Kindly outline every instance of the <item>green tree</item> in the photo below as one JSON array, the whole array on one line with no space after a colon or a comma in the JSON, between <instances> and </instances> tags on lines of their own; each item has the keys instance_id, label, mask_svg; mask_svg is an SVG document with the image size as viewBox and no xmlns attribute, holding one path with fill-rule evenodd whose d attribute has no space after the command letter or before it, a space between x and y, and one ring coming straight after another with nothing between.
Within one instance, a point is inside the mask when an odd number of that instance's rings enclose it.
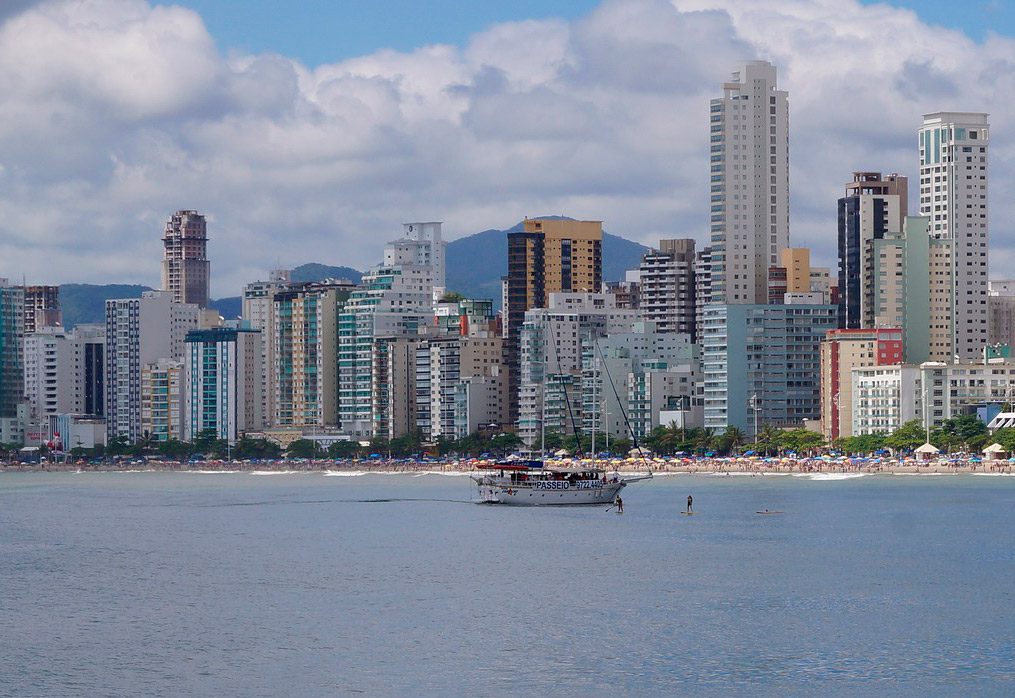
<instances>
[{"instance_id":1,"label":"green tree","mask_svg":"<svg viewBox=\"0 0 1015 698\"><path fill-rule=\"evenodd\" d=\"M192 448L194 453L206 455L211 455L211 452L217 438L216 433L214 429L206 429L199 432L194 438L192 444Z\"/></svg>"},{"instance_id":2,"label":"green tree","mask_svg":"<svg viewBox=\"0 0 1015 698\"><path fill-rule=\"evenodd\" d=\"M191 444L174 439L170 439L159 443L156 448L161 455L169 459L176 460L180 460L184 459L190 454L191 448Z\"/></svg>"},{"instance_id":3,"label":"green tree","mask_svg":"<svg viewBox=\"0 0 1015 698\"><path fill-rule=\"evenodd\" d=\"M391 440L388 445L389 450L392 455L396 457L405 457L420 453L422 451L420 433L416 432L412 432Z\"/></svg>"},{"instance_id":4,"label":"green tree","mask_svg":"<svg viewBox=\"0 0 1015 698\"><path fill-rule=\"evenodd\" d=\"M328 446L327 453L328 457L333 459L340 460L352 458L358 455L360 447L357 441L350 441L342 440L334 442Z\"/></svg>"},{"instance_id":5,"label":"green tree","mask_svg":"<svg viewBox=\"0 0 1015 698\"><path fill-rule=\"evenodd\" d=\"M275 443L264 438L254 439L244 436L239 439L234 447L233 452L234 457L242 460L251 459L274 459L279 457L282 451L281 447Z\"/></svg>"},{"instance_id":6,"label":"green tree","mask_svg":"<svg viewBox=\"0 0 1015 698\"><path fill-rule=\"evenodd\" d=\"M964 414L952 419L955 436L965 452L982 450L989 435L987 426L976 414Z\"/></svg>"},{"instance_id":7,"label":"green tree","mask_svg":"<svg viewBox=\"0 0 1015 698\"><path fill-rule=\"evenodd\" d=\"M627 455L633 447L631 440L625 437L621 437L610 441L610 449L612 453L619 455Z\"/></svg>"},{"instance_id":8,"label":"green tree","mask_svg":"<svg viewBox=\"0 0 1015 698\"><path fill-rule=\"evenodd\" d=\"M779 436L779 444L782 450L789 451L800 454L811 452L825 445L825 440L822 434L803 428L797 428L795 429L782 431Z\"/></svg>"},{"instance_id":9,"label":"green tree","mask_svg":"<svg viewBox=\"0 0 1015 698\"><path fill-rule=\"evenodd\" d=\"M1015 449L1015 428L1005 428L997 430L993 435L990 436L989 441L1000 444L1010 455Z\"/></svg>"},{"instance_id":10,"label":"green tree","mask_svg":"<svg viewBox=\"0 0 1015 698\"><path fill-rule=\"evenodd\" d=\"M902 425L885 439L885 445L890 448L896 451L911 451L923 444L926 440L926 431L919 420L912 420Z\"/></svg>"},{"instance_id":11,"label":"green tree","mask_svg":"<svg viewBox=\"0 0 1015 698\"><path fill-rule=\"evenodd\" d=\"M780 446L781 433L779 429L769 424L765 424L760 429L756 441L755 451L767 455L774 455L778 453Z\"/></svg>"},{"instance_id":12,"label":"green tree","mask_svg":"<svg viewBox=\"0 0 1015 698\"><path fill-rule=\"evenodd\" d=\"M745 443L746 437L742 430L734 426L728 426L724 432L719 438L719 450L724 453L729 454L735 453L738 448Z\"/></svg>"},{"instance_id":13,"label":"green tree","mask_svg":"<svg viewBox=\"0 0 1015 698\"><path fill-rule=\"evenodd\" d=\"M524 445L521 439L517 434L504 432L494 435L490 440L489 447L491 452L502 455L505 455L521 448Z\"/></svg>"},{"instance_id":14,"label":"green tree","mask_svg":"<svg viewBox=\"0 0 1015 698\"><path fill-rule=\"evenodd\" d=\"M106 453L112 456L124 455L128 453L130 449L130 445L126 436L121 434L119 434L109 439L105 449Z\"/></svg>"},{"instance_id":15,"label":"green tree","mask_svg":"<svg viewBox=\"0 0 1015 698\"><path fill-rule=\"evenodd\" d=\"M290 458L298 458L311 459L323 457L323 451L317 441L306 439L298 439L290 444L286 451L286 455Z\"/></svg>"}]
</instances>

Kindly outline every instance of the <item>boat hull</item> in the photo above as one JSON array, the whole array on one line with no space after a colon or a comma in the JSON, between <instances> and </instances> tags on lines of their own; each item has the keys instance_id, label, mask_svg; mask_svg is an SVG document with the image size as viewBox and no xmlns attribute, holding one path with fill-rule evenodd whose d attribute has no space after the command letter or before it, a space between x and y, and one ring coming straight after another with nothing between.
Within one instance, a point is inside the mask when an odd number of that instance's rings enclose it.
<instances>
[{"instance_id":1,"label":"boat hull","mask_svg":"<svg viewBox=\"0 0 1015 698\"><path fill-rule=\"evenodd\" d=\"M600 486L580 488L570 487L559 489L544 489L507 483L503 484L489 481L478 480L480 502L513 506L557 506L580 505L609 505L614 503L617 495L626 485L624 481L604 483Z\"/></svg>"}]
</instances>

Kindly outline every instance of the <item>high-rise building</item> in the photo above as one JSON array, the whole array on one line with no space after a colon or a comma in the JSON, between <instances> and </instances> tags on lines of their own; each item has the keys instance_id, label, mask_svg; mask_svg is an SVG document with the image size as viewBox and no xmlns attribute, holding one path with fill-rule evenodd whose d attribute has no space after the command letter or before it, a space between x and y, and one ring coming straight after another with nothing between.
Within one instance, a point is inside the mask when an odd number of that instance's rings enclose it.
<instances>
[{"instance_id":1,"label":"high-rise building","mask_svg":"<svg viewBox=\"0 0 1015 698\"><path fill-rule=\"evenodd\" d=\"M338 391L337 316L352 287L348 282L330 282L294 284L275 293L273 298L275 358L274 375L275 392L273 426L301 429L336 426L338 419Z\"/></svg>"},{"instance_id":2,"label":"high-rise building","mask_svg":"<svg viewBox=\"0 0 1015 698\"><path fill-rule=\"evenodd\" d=\"M183 401L183 362L164 358L152 362L142 364L140 374L140 439L152 442L178 441L183 439L184 406Z\"/></svg>"},{"instance_id":3,"label":"high-rise building","mask_svg":"<svg viewBox=\"0 0 1015 698\"><path fill-rule=\"evenodd\" d=\"M947 331L932 334L932 356L951 362L955 356L969 358L979 356L989 340L988 292L988 222L987 175L989 128L986 113L937 112L925 115L919 133L920 173L920 214L930 219L930 237L950 243L950 249L939 261L940 268L932 268L932 275L948 275L951 298L947 299L949 320Z\"/></svg>"},{"instance_id":4,"label":"high-rise building","mask_svg":"<svg viewBox=\"0 0 1015 698\"><path fill-rule=\"evenodd\" d=\"M105 393L108 438L123 437L130 443L135 443L144 436L141 421L142 370L144 366L158 365L160 359L182 362L186 332L199 327L200 309L197 305L175 303L168 291L149 291L134 299L112 299L106 301Z\"/></svg>"},{"instance_id":5,"label":"high-rise building","mask_svg":"<svg viewBox=\"0 0 1015 698\"><path fill-rule=\"evenodd\" d=\"M504 280L505 294L505 351L509 374L512 421L517 418L517 391L520 379L520 338L526 312L535 308L546 308L551 293L598 293L602 286L602 222L544 218L540 219L526 219L520 232L508 233L508 273Z\"/></svg>"},{"instance_id":6,"label":"high-rise building","mask_svg":"<svg viewBox=\"0 0 1015 698\"><path fill-rule=\"evenodd\" d=\"M31 334L25 336L23 342L24 395L29 404L31 417L35 423L48 424L50 418L62 413L76 412L75 406L74 346L63 327L40 327Z\"/></svg>"},{"instance_id":7,"label":"high-rise building","mask_svg":"<svg viewBox=\"0 0 1015 698\"><path fill-rule=\"evenodd\" d=\"M406 260L406 262L429 268L431 273L432 299L435 304L443 295L446 289L446 242L442 240L442 222L417 222L403 224L403 236L402 240L390 243L389 246L403 245L407 242L415 243L409 247L415 253L415 259ZM395 263L386 259L384 264L388 265Z\"/></svg>"},{"instance_id":8,"label":"high-rise building","mask_svg":"<svg viewBox=\"0 0 1015 698\"><path fill-rule=\"evenodd\" d=\"M868 274L874 263L872 257L874 245L873 241L885 238L887 234L901 232L904 219L908 214L908 178L894 173L885 177L879 172L853 172L853 182L846 185L846 195L838 200L838 245L839 327L853 329L874 327L876 312L871 280Z\"/></svg>"},{"instance_id":9,"label":"high-rise building","mask_svg":"<svg viewBox=\"0 0 1015 698\"><path fill-rule=\"evenodd\" d=\"M703 311L706 305L711 302L712 293L711 288L711 259L712 249L710 245L698 250L695 256L694 274L695 282L695 339L700 342L703 335Z\"/></svg>"},{"instance_id":10,"label":"high-rise building","mask_svg":"<svg viewBox=\"0 0 1015 698\"><path fill-rule=\"evenodd\" d=\"M768 274L768 304L802 303L825 304L831 302L830 274L828 268L819 268L810 266L810 250L806 248L784 248L780 254L780 265L769 267Z\"/></svg>"},{"instance_id":11,"label":"high-rise building","mask_svg":"<svg viewBox=\"0 0 1015 698\"><path fill-rule=\"evenodd\" d=\"M59 286L35 285L24 287L24 335L33 334L37 328L58 326L62 324L62 315L59 302Z\"/></svg>"},{"instance_id":12,"label":"high-rise building","mask_svg":"<svg viewBox=\"0 0 1015 698\"><path fill-rule=\"evenodd\" d=\"M1015 280L992 280L988 282L989 295L988 299L990 319L989 344L993 345L1000 344L1015 346Z\"/></svg>"},{"instance_id":13,"label":"high-rise building","mask_svg":"<svg viewBox=\"0 0 1015 698\"><path fill-rule=\"evenodd\" d=\"M74 401L73 411L77 414L101 417L105 417L105 353L106 335L104 325L80 324L73 329L69 336L73 349Z\"/></svg>"},{"instance_id":14,"label":"high-rise building","mask_svg":"<svg viewBox=\"0 0 1015 698\"><path fill-rule=\"evenodd\" d=\"M417 243L404 238L387 244L384 254L384 263L364 274L359 286L352 292L339 317L339 357L338 362L339 384L339 420L342 430L349 435L361 438L381 436L392 427L382 427L387 402L383 400L382 380L375 370L380 365L376 338L412 336L434 319L434 270L430 265L422 264Z\"/></svg>"},{"instance_id":15,"label":"high-rise building","mask_svg":"<svg viewBox=\"0 0 1015 698\"><path fill-rule=\"evenodd\" d=\"M638 320L629 331L614 332L583 346L582 403L583 430L588 435L597 434L597 445L607 446L609 438L629 438L632 431L639 439L645 437L656 427L673 421L683 428L702 427L701 372L700 348L687 333L659 333L652 322Z\"/></svg>"},{"instance_id":16,"label":"high-rise building","mask_svg":"<svg viewBox=\"0 0 1015 698\"><path fill-rule=\"evenodd\" d=\"M869 329L838 329L829 331L821 345L821 416L822 432L827 440L852 436L852 406L853 402L852 379L852 369L888 365L895 365L903 363L903 349L902 330L898 328L873 328Z\"/></svg>"},{"instance_id":17,"label":"high-rise building","mask_svg":"<svg viewBox=\"0 0 1015 698\"><path fill-rule=\"evenodd\" d=\"M291 272L287 270L274 270L270 273L268 281L258 281L247 284L244 288L242 298L242 318L251 328L262 331L261 348L262 352L261 363L263 391L261 413L266 426L271 426L274 418L275 410L275 354L274 295L288 286L291 279Z\"/></svg>"},{"instance_id":18,"label":"high-rise building","mask_svg":"<svg viewBox=\"0 0 1015 698\"><path fill-rule=\"evenodd\" d=\"M194 210L179 210L167 222L163 239L164 253L162 268L162 289L171 293L174 302L195 304L206 309L209 299L210 275L210 262L207 257L207 227L205 217Z\"/></svg>"},{"instance_id":19,"label":"high-rise building","mask_svg":"<svg viewBox=\"0 0 1015 698\"><path fill-rule=\"evenodd\" d=\"M373 376L372 380L373 432L375 436L390 440L415 432L417 428L416 407L416 349L425 339L421 335L395 335L384 337L376 337L373 342Z\"/></svg>"},{"instance_id":20,"label":"high-rise building","mask_svg":"<svg viewBox=\"0 0 1015 698\"><path fill-rule=\"evenodd\" d=\"M542 429L568 434L582 427L581 392L583 351L600 337L619 332L629 332L639 317L638 310L616 308L613 295L598 293L555 293L550 296L547 308L535 308L526 312L521 334L521 377L518 393L519 410L518 424L519 436L530 446L537 445Z\"/></svg>"},{"instance_id":21,"label":"high-rise building","mask_svg":"<svg viewBox=\"0 0 1015 698\"><path fill-rule=\"evenodd\" d=\"M497 386L494 397L506 398L506 378L502 364L503 356L502 339L485 332L483 336L442 336L430 337L420 343L415 352L416 419L418 428L425 439L434 440L440 437L457 438L468 435L469 424L461 424L456 417L456 401L460 384L471 379L487 379L490 386ZM495 400L491 401L493 409L484 415L475 414L472 421L502 424L507 420L502 407L506 408L506 402ZM473 408L478 410L478 403L474 403Z\"/></svg>"},{"instance_id":22,"label":"high-rise building","mask_svg":"<svg viewBox=\"0 0 1015 698\"><path fill-rule=\"evenodd\" d=\"M778 89L776 68L767 61L750 61L724 85L722 97L711 100L710 111L711 293L710 302L730 304L765 304L768 298L768 268L778 264L780 251L789 246L789 217L788 92Z\"/></svg>"},{"instance_id":23,"label":"high-rise building","mask_svg":"<svg viewBox=\"0 0 1015 698\"><path fill-rule=\"evenodd\" d=\"M42 326L23 338L24 397L28 404L31 433L36 434L34 440L53 441L57 415L65 414L86 415L93 417L104 417L104 359L105 327L100 325L79 325L69 332L60 327Z\"/></svg>"},{"instance_id":24,"label":"high-rise building","mask_svg":"<svg viewBox=\"0 0 1015 698\"><path fill-rule=\"evenodd\" d=\"M183 386L184 422L184 438L189 441L203 432L214 432L215 438L234 443L244 432L262 429L262 392L261 349L262 333L246 325L192 331L187 334Z\"/></svg>"},{"instance_id":25,"label":"high-rise building","mask_svg":"<svg viewBox=\"0 0 1015 698\"><path fill-rule=\"evenodd\" d=\"M22 349L24 308L23 310L24 292L22 288L10 286L5 279L0 279L0 443L22 443L24 433L23 414L19 415L19 406L22 402L23 386Z\"/></svg>"},{"instance_id":26,"label":"high-rise building","mask_svg":"<svg viewBox=\"0 0 1015 698\"><path fill-rule=\"evenodd\" d=\"M658 249L645 254L639 267L640 287L640 308L645 319L654 323L657 333L682 333L690 335L696 342L695 243L694 239L662 239Z\"/></svg>"},{"instance_id":27,"label":"high-rise building","mask_svg":"<svg viewBox=\"0 0 1015 698\"><path fill-rule=\"evenodd\" d=\"M900 233L886 231L883 237L873 239L869 265L864 272L864 284L874 327L902 327L904 336L904 354L906 362L919 363L932 358L947 358L950 334L951 276L947 271L952 242L928 236L930 219L922 216L906 216Z\"/></svg>"},{"instance_id":28,"label":"high-rise building","mask_svg":"<svg viewBox=\"0 0 1015 698\"><path fill-rule=\"evenodd\" d=\"M820 417L820 344L826 332L837 326L837 307L829 304L788 303L780 305L713 304L705 307L703 344L704 414L705 427L721 431L733 425L753 438L756 424L759 429L767 425L778 427L803 427L803 421Z\"/></svg>"}]
</instances>

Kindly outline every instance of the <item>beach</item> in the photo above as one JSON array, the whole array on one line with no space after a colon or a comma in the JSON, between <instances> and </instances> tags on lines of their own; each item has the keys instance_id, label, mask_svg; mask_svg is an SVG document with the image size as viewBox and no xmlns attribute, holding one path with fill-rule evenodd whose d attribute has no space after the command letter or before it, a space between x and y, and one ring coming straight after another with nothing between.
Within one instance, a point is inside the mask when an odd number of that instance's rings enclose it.
<instances>
[{"instance_id":1,"label":"beach","mask_svg":"<svg viewBox=\"0 0 1015 698\"><path fill-rule=\"evenodd\" d=\"M920 474L953 475L977 473L1012 474L1015 461L943 456L934 460L919 461L912 458L843 457L771 458L751 457L709 458L632 458L599 460L567 458L545 461L548 468L583 469L595 468L626 474L780 474L826 473L831 474ZM151 459L98 464L78 463L3 463L0 472L86 472L166 471L195 472L293 472L380 473L475 472L496 463L489 459L461 459L450 458L438 460L388 459L317 460L287 459L260 461L218 460L195 462L182 462Z\"/></svg>"}]
</instances>

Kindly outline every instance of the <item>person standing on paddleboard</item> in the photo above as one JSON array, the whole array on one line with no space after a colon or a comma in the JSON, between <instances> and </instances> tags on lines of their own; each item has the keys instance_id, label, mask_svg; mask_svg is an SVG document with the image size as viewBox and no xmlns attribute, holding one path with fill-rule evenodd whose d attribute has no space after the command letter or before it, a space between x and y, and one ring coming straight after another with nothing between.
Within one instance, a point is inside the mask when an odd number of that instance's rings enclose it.
<instances>
[{"instance_id":1,"label":"person standing on paddleboard","mask_svg":"<svg viewBox=\"0 0 1015 698\"><path fill-rule=\"evenodd\" d=\"M617 514L623 514L623 501L619 494L616 498L615 505L617 509Z\"/></svg>"},{"instance_id":2,"label":"person standing on paddleboard","mask_svg":"<svg viewBox=\"0 0 1015 698\"><path fill-rule=\"evenodd\" d=\"M690 495L688 495L687 500L687 508L686 513L690 514L692 511L693 497Z\"/></svg>"}]
</instances>

